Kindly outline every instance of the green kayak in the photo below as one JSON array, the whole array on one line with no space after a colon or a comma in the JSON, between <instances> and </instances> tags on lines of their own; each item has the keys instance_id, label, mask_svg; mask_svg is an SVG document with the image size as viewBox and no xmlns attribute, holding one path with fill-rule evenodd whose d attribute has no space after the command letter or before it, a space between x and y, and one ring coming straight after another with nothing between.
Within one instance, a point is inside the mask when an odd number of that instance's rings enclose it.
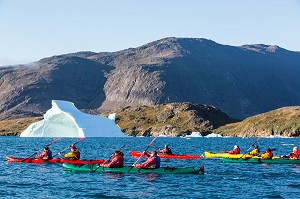
<instances>
[{"instance_id":1,"label":"green kayak","mask_svg":"<svg viewBox=\"0 0 300 199\"><path fill-rule=\"evenodd\" d=\"M261 163L270 164L300 164L300 160L298 159L294 159L276 158L270 159L252 158L222 158L222 161L228 163L254 163L263 164Z\"/></svg>"},{"instance_id":2,"label":"green kayak","mask_svg":"<svg viewBox=\"0 0 300 199\"><path fill-rule=\"evenodd\" d=\"M148 173L169 174L198 174L196 173L204 174L204 168L202 165L201 167L197 169L193 168L177 168L171 167L151 168L143 169L135 168L131 166L127 166L120 168L107 168L100 166L99 168L99 164L85 164L77 165L65 163L63 166L65 170L83 172L95 172L100 173L104 172L117 173L132 173L136 174L141 173Z\"/></svg>"}]
</instances>

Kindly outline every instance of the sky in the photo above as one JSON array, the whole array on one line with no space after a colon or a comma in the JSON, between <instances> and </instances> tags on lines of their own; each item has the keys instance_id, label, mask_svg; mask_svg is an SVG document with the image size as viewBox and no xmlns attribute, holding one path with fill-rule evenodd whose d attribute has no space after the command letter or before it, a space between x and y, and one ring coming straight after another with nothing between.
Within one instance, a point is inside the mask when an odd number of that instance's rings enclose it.
<instances>
[{"instance_id":1,"label":"sky","mask_svg":"<svg viewBox=\"0 0 300 199\"><path fill-rule=\"evenodd\" d=\"M103 52L111 52L138 47L147 43L167 37L200 38L209 39L221 44L235 46L247 44L259 44L276 45L292 51L300 51L300 0L195 0L71 0L53 0L49 1L33 0L0 0L0 66L30 63L51 56L82 51Z\"/></svg>"}]
</instances>

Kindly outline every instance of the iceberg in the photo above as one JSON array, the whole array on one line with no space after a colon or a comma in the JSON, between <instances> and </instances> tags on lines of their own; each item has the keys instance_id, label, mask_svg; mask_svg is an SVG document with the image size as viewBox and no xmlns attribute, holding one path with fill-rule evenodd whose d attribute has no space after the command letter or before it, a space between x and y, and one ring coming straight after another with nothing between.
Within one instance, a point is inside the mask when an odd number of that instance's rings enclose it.
<instances>
[{"instance_id":1,"label":"iceberg","mask_svg":"<svg viewBox=\"0 0 300 199\"><path fill-rule=\"evenodd\" d=\"M92 115L84 113L79 110L75 107L74 103L66 101L56 100L52 100L52 107L44 115L44 119L41 121L32 124L25 130L21 133L20 137L79 137L125 137L124 133L121 131L120 127L115 124L115 115L111 115L110 119L102 116Z\"/></svg>"},{"instance_id":2,"label":"iceberg","mask_svg":"<svg viewBox=\"0 0 300 199\"><path fill-rule=\"evenodd\" d=\"M184 137L202 137L201 133L199 132L192 132L191 135L187 135Z\"/></svg>"},{"instance_id":3,"label":"iceberg","mask_svg":"<svg viewBox=\"0 0 300 199\"><path fill-rule=\"evenodd\" d=\"M219 134L218 134L213 133L209 134L205 137L209 137L207 138L212 137L223 137Z\"/></svg>"}]
</instances>

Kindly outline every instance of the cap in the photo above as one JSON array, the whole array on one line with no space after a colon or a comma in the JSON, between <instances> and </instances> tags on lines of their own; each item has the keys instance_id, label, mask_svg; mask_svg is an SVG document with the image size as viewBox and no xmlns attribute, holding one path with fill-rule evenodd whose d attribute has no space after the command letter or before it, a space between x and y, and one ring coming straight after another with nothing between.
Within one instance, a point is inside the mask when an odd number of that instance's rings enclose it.
<instances>
[{"instance_id":1,"label":"cap","mask_svg":"<svg viewBox=\"0 0 300 199\"><path fill-rule=\"evenodd\" d=\"M294 146L293 151L295 151L299 148L295 147Z\"/></svg>"},{"instance_id":2,"label":"cap","mask_svg":"<svg viewBox=\"0 0 300 199\"><path fill-rule=\"evenodd\" d=\"M238 148L238 146L236 145L234 145L234 148Z\"/></svg>"},{"instance_id":3,"label":"cap","mask_svg":"<svg viewBox=\"0 0 300 199\"><path fill-rule=\"evenodd\" d=\"M76 149L76 146L75 145L71 145L70 148L72 149Z\"/></svg>"},{"instance_id":4,"label":"cap","mask_svg":"<svg viewBox=\"0 0 300 199\"><path fill-rule=\"evenodd\" d=\"M49 147L47 146L44 147L45 150L49 150Z\"/></svg>"}]
</instances>

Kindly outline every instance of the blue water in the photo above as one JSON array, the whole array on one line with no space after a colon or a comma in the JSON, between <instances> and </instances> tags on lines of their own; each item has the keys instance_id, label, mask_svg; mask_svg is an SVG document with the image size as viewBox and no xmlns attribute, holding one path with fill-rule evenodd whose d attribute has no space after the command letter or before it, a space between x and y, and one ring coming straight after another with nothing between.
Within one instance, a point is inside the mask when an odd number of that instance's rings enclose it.
<instances>
[{"instance_id":1,"label":"blue water","mask_svg":"<svg viewBox=\"0 0 300 199\"><path fill-rule=\"evenodd\" d=\"M5 157L11 155L18 157L28 157L54 139L48 138L0 137L0 198L253 198L300 198L300 166L294 165L275 165L224 163L217 159L213 160L209 159L191 160L162 159L161 166L190 167L198 167L203 164L205 168L205 175L175 175L141 174L76 173L64 171L61 164L55 164L45 163L41 164L7 163ZM163 147L166 143L176 153L202 154L206 151L228 150L238 143L242 151L246 151L256 139L252 138L193 138L189 139L181 138L156 138L154 145ZM113 151L124 144L127 144L123 149L126 163L131 164L136 160L131 157L128 150L143 151L153 138L87 138L76 146L81 150L82 159L107 159ZM300 147L300 140L295 138L287 139L273 139L261 138L259 144L263 150L267 147L276 148L275 155L288 154L294 146ZM54 154L79 139L64 138L50 146ZM150 146L149 150L156 149Z\"/></svg>"}]
</instances>

